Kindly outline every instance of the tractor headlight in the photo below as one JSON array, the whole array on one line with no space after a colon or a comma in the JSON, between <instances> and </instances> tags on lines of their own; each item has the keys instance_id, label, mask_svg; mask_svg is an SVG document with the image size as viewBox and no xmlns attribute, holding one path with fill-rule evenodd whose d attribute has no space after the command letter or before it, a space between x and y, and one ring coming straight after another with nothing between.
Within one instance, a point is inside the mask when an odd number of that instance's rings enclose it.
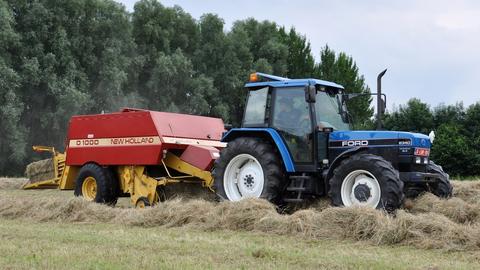
<instances>
[{"instance_id":1,"label":"tractor headlight","mask_svg":"<svg viewBox=\"0 0 480 270\"><path fill-rule=\"evenodd\" d=\"M423 162L424 161L423 163L425 164L428 164L429 162L428 158L424 158Z\"/></svg>"},{"instance_id":2,"label":"tractor headlight","mask_svg":"<svg viewBox=\"0 0 480 270\"><path fill-rule=\"evenodd\" d=\"M417 164L421 164L422 160L421 157L417 157L419 156L415 157L415 163Z\"/></svg>"}]
</instances>

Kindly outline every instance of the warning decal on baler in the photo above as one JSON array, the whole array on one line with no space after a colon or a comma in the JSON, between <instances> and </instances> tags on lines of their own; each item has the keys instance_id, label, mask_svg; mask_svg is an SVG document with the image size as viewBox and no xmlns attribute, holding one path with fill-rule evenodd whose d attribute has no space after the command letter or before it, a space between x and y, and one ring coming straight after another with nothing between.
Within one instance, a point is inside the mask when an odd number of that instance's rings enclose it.
<instances>
[{"instance_id":1,"label":"warning decal on baler","mask_svg":"<svg viewBox=\"0 0 480 270\"><path fill-rule=\"evenodd\" d=\"M82 139L78 139L70 140L69 145L70 148L81 147L97 147L120 146L144 145L160 145L161 141L159 136L150 136L148 137L134 137L114 138Z\"/></svg>"}]
</instances>

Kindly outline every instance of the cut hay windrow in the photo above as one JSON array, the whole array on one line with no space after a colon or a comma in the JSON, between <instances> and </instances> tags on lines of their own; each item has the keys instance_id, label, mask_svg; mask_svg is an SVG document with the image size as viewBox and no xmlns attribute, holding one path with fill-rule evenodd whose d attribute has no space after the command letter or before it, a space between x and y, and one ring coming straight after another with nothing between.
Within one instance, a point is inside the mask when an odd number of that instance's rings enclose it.
<instances>
[{"instance_id":1,"label":"cut hay windrow","mask_svg":"<svg viewBox=\"0 0 480 270\"><path fill-rule=\"evenodd\" d=\"M27 180L23 178L0 178L0 190L6 190L19 189L29 180Z\"/></svg>"},{"instance_id":2,"label":"cut hay windrow","mask_svg":"<svg viewBox=\"0 0 480 270\"><path fill-rule=\"evenodd\" d=\"M280 215L274 205L262 200L252 199L235 202L224 202L218 203L204 200L175 198L148 209L116 208L88 202L79 198L64 199L58 198L41 198L34 201L24 198L13 199L8 195L0 198L0 217L4 218L38 222L109 223L131 226L154 227L187 227L205 231L220 230L246 231L302 237L306 239L324 239L364 241L377 245L412 245L418 248L456 250L480 250L480 232L479 203L470 204L460 198L453 198L449 200L442 200L426 193L412 202L410 210L398 210L395 216L388 215L381 211L364 208L343 208L327 206L324 200L308 209L299 210L289 215Z\"/></svg>"}]
</instances>

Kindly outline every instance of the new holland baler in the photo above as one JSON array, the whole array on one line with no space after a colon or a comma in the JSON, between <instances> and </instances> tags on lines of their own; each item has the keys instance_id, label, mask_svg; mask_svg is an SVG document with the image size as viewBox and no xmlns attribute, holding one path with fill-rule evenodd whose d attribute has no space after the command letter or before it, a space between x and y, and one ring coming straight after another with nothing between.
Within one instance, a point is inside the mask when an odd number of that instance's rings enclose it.
<instances>
[{"instance_id":1,"label":"new holland baler","mask_svg":"<svg viewBox=\"0 0 480 270\"><path fill-rule=\"evenodd\" d=\"M41 152L46 151L53 153L53 175L48 179L30 179L23 189L58 187L63 190L75 190L75 195L82 196L88 200L102 203L115 204L119 196L129 193L132 204L141 207L152 205L161 200L163 186L181 182L197 183L211 189L213 182L211 171L214 162L219 156L219 150L226 145L220 141L225 128L222 119L190 115L132 109L124 109L120 112L103 114L73 116L70 121L66 142L66 153L60 153L51 147L35 146L34 150Z\"/></svg>"}]
</instances>

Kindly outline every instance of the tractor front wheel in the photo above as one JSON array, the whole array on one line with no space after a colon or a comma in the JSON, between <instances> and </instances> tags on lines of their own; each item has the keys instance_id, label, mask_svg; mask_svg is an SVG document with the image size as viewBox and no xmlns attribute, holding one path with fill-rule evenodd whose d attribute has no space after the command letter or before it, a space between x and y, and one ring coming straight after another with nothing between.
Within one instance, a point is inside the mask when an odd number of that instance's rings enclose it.
<instances>
[{"instance_id":1,"label":"tractor front wheel","mask_svg":"<svg viewBox=\"0 0 480 270\"><path fill-rule=\"evenodd\" d=\"M227 147L222 150L220 154L220 158L216 161L213 173L214 179L214 185L217 195L222 199L226 199L232 201L237 201L246 198L262 198L274 203L279 203L281 195L285 187L285 174L278 156L274 148L268 143L258 138L245 137L238 138L228 143Z\"/></svg>"},{"instance_id":2,"label":"tractor front wheel","mask_svg":"<svg viewBox=\"0 0 480 270\"><path fill-rule=\"evenodd\" d=\"M435 164L433 161L429 161L431 162L427 165L427 171L430 173L435 173L440 175L440 178L435 183L429 184L429 187L432 193L437 196L441 198L449 198L452 196L453 188L449 180L449 175L443 171L443 168L439 165Z\"/></svg>"},{"instance_id":3,"label":"tractor front wheel","mask_svg":"<svg viewBox=\"0 0 480 270\"><path fill-rule=\"evenodd\" d=\"M399 174L390 163L381 157L370 154L356 154L344 160L334 171L333 177L329 181L330 187L329 192L332 202L335 206L365 206L373 208L385 209L388 212L392 212L399 208L403 202L404 197L403 188L403 182L399 179Z\"/></svg>"}]
</instances>

